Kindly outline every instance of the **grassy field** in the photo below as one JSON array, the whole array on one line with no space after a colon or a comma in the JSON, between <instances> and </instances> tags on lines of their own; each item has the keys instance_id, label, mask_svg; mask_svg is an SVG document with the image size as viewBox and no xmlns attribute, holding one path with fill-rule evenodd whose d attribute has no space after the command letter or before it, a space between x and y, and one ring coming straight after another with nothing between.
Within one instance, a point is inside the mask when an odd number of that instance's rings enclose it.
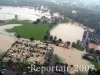
<instances>
[{"instance_id":1,"label":"grassy field","mask_svg":"<svg viewBox=\"0 0 100 75\"><path fill-rule=\"evenodd\" d=\"M37 40L42 40L45 34L49 27L49 23L44 23L32 24L31 22L27 21L23 21L11 20L10 22L9 20L7 24L22 24L22 26L16 26L15 28L7 30L9 32L14 32L18 35L19 35L23 38L27 38L28 39L32 37L33 37Z\"/></svg>"},{"instance_id":2,"label":"grassy field","mask_svg":"<svg viewBox=\"0 0 100 75\"><path fill-rule=\"evenodd\" d=\"M94 65L97 70L100 69L99 66L98 62L92 61L89 62L93 65Z\"/></svg>"}]
</instances>

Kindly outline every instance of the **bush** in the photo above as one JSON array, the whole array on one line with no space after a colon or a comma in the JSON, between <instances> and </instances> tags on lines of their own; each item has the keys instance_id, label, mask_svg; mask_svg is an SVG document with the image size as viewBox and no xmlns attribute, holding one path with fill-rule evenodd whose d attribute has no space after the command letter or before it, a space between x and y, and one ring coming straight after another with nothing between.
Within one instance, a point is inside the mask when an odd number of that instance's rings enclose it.
<instances>
[{"instance_id":1,"label":"bush","mask_svg":"<svg viewBox=\"0 0 100 75\"><path fill-rule=\"evenodd\" d=\"M59 56L55 54L54 57L55 63L59 62L63 62L63 61Z\"/></svg>"},{"instance_id":2,"label":"bush","mask_svg":"<svg viewBox=\"0 0 100 75\"><path fill-rule=\"evenodd\" d=\"M79 50L84 51L84 48L80 46L82 45L73 43L72 46L73 47Z\"/></svg>"},{"instance_id":3,"label":"bush","mask_svg":"<svg viewBox=\"0 0 100 75\"><path fill-rule=\"evenodd\" d=\"M94 49L90 48L92 49L86 49L86 50L88 53L93 54L94 53Z\"/></svg>"}]
</instances>

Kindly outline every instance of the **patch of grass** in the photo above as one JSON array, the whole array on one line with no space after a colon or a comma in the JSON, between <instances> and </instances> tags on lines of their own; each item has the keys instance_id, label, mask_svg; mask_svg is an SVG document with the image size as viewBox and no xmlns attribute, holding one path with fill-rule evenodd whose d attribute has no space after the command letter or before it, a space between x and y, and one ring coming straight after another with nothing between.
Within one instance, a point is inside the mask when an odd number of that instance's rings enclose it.
<instances>
[{"instance_id":1,"label":"patch of grass","mask_svg":"<svg viewBox=\"0 0 100 75\"><path fill-rule=\"evenodd\" d=\"M28 39L32 37L33 37L37 40L42 40L46 32L49 28L49 23L42 23L34 24L28 21L21 21L15 20L11 20L10 22L9 20L7 24L22 24L22 26L16 26L16 27L12 29L9 29L6 31L10 32L14 32L18 35L19 35L23 38L27 38Z\"/></svg>"},{"instance_id":2,"label":"patch of grass","mask_svg":"<svg viewBox=\"0 0 100 75\"><path fill-rule=\"evenodd\" d=\"M74 44L71 46L81 51L85 51L84 50L83 46L82 48L81 45L78 44Z\"/></svg>"},{"instance_id":3,"label":"patch of grass","mask_svg":"<svg viewBox=\"0 0 100 75\"><path fill-rule=\"evenodd\" d=\"M100 69L98 62L92 61L89 62L94 65L96 70Z\"/></svg>"},{"instance_id":4,"label":"patch of grass","mask_svg":"<svg viewBox=\"0 0 100 75\"><path fill-rule=\"evenodd\" d=\"M54 58L55 63L58 62L63 62L63 60L56 54L55 53Z\"/></svg>"},{"instance_id":5,"label":"patch of grass","mask_svg":"<svg viewBox=\"0 0 100 75\"><path fill-rule=\"evenodd\" d=\"M72 75L89 75L85 72L81 72L79 71L80 72L76 72Z\"/></svg>"}]
</instances>

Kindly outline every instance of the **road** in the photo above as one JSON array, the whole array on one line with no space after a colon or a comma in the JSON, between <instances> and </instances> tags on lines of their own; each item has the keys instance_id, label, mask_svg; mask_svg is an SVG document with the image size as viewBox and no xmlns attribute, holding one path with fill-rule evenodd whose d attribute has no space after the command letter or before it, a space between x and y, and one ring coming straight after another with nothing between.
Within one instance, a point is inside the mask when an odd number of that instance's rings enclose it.
<instances>
[{"instance_id":1,"label":"road","mask_svg":"<svg viewBox=\"0 0 100 75\"><path fill-rule=\"evenodd\" d=\"M54 59L54 55L52 53L52 56L51 61L49 66L52 68L52 66L53 68L55 64ZM49 75L50 75L54 72L51 71L46 74Z\"/></svg>"}]
</instances>

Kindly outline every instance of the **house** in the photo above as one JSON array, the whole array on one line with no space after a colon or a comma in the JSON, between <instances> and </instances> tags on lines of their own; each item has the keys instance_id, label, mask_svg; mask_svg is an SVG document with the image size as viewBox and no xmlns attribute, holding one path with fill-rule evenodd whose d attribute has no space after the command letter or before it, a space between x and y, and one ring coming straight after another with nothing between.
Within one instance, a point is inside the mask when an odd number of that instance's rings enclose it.
<instances>
[{"instance_id":1,"label":"house","mask_svg":"<svg viewBox=\"0 0 100 75\"><path fill-rule=\"evenodd\" d=\"M41 22L49 22L50 24L50 19L48 17L42 16L41 18Z\"/></svg>"},{"instance_id":2,"label":"house","mask_svg":"<svg viewBox=\"0 0 100 75\"><path fill-rule=\"evenodd\" d=\"M5 21L1 20L0 21L0 25L4 25L5 23Z\"/></svg>"}]
</instances>

